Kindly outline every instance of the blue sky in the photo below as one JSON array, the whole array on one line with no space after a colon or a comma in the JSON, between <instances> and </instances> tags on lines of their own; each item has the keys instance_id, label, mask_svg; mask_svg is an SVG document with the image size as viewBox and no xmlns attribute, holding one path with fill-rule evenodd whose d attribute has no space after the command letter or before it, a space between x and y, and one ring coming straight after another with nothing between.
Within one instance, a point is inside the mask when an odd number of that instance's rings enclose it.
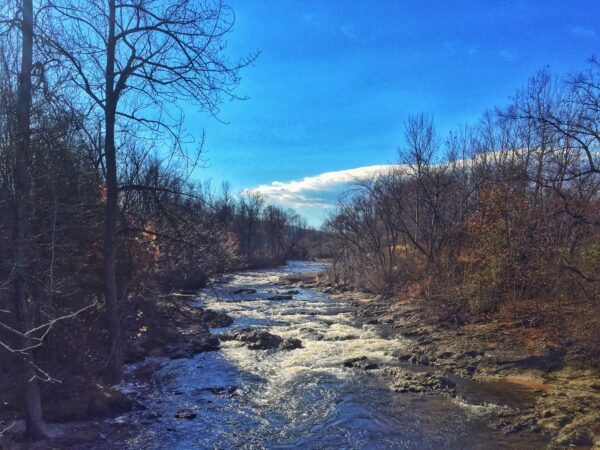
<instances>
[{"instance_id":1,"label":"blue sky","mask_svg":"<svg viewBox=\"0 0 600 450\"><path fill-rule=\"evenodd\" d=\"M219 116L226 125L186 107L186 126L193 133L206 132L205 167L196 171L198 179L211 179L214 186L227 179L235 191L257 188L275 202L295 207L317 226L348 177L348 169L394 163L402 137L403 122L410 113L434 113L438 129L443 133L462 123L476 120L486 108L501 105L540 68L548 66L552 72L563 74L583 68L587 59L599 50L600 30L596 24L600 1L404 1L228 0L236 14L236 26L228 41L228 52L233 58L261 50L254 66L245 69L237 94L249 97L246 101L225 103Z\"/></svg>"}]
</instances>

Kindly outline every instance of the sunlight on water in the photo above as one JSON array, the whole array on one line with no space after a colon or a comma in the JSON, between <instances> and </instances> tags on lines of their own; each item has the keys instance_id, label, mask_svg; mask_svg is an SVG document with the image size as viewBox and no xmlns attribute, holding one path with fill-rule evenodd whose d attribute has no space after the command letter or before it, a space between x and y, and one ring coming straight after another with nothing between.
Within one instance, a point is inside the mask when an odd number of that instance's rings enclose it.
<instances>
[{"instance_id":1,"label":"sunlight on water","mask_svg":"<svg viewBox=\"0 0 600 450\"><path fill-rule=\"evenodd\" d=\"M302 348L291 350L252 350L237 340L223 340L220 352L205 353L188 360L168 361L156 376L156 383L160 388L150 409L159 414L161 419L144 427L144 431L127 442L129 448L308 448L416 448L420 449L459 448L513 448L490 438L493 432L485 427L484 417L491 409L484 406L474 407L447 399L413 394L397 394L390 391L382 377L374 376L379 370L368 371L343 367L345 361L351 358L365 357L381 366L398 363L392 354L405 346L405 341L384 336L380 327L366 324L355 316L349 304L333 301L328 296L309 289L299 289L290 300L268 300L272 296L291 290L277 283L284 274L320 271L323 266L317 263L294 262L275 270L249 271L234 275L227 283L202 291L198 302L212 310L226 312L235 319L231 327L213 330L217 334L229 333L233 330L254 327L263 328L282 338L296 338L302 340ZM195 412L197 416L191 421L174 419L175 413L182 410ZM240 288L257 290L251 294L234 294Z\"/></svg>"},{"instance_id":2,"label":"sunlight on water","mask_svg":"<svg viewBox=\"0 0 600 450\"><path fill-rule=\"evenodd\" d=\"M394 363L392 351L399 349L399 343L378 336L375 327L360 323L345 304L333 303L325 296L310 290L297 289L301 293L294 295L294 300L270 300L263 298L285 291L271 288L281 277L281 272L258 272L236 275L226 288L222 288L215 292L206 291L201 298L207 308L225 312L241 320L234 327L248 323L259 324L271 324L268 331L284 338L299 338L304 348L288 351L274 352L250 350L236 341L225 342L222 346L223 356L242 370L264 378L268 385L277 386L277 391L282 390L288 382L308 371L329 373L341 379L350 377L352 372L343 368L343 362L350 358L365 356L379 363ZM257 294L235 295L231 294L241 287L257 289ZM302 271L321 268L304 263L297 270ZM267 386L266 393L273 391Z\"/></svg>"}]
</instances>

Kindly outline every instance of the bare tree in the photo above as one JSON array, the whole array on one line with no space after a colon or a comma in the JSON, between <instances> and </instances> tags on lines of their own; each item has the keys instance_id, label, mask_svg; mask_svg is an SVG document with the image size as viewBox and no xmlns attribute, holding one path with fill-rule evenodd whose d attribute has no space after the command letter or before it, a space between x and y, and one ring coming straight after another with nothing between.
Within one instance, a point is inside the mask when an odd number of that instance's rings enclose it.
<instances>
[{"instance_id":1,"label":"bare tree","mask_svg":"<svg viewBox=\"0 0 600 450\"><path fill-rule=\"evenodd\" d=\"M187 100L213 115L218 114L218 106L223 97L234 98L233 91L239 81L239 70L250 62L252 58L232 63L224 57L225 38L234 23L232 11L221 0L103 0L51 0L43 11L46 32L43 37L49 51L65 63L60 68L84 95L90 110L99 110L103 117L104 137L102 158L106 184L106 209L104 254L105 294L111 349L109 364L109 378L115 382L121 380L123 352L115 269L117 250L116 234L119 205L119 172L118 161L119 133L133 133L139 138L154 140L170 139L177 151L183 152L180 130L182 115L178 113L177 102Z\"/></svg>"},{"instance_id":2,"label":"bare tree","mask_svg":"<svg viewBox=\"0 0 600 450\"><path fill-rule=\"evenodd\" d=\"M264 205L265 200L259 193L247 193L241 197L238 207L237 227L238 233L241 237L242 251L245 256L246 260L250 261L254 256L255 251L259 244L257 230L260 218Z\"/></svg>"},{"instance_id":3,"label":"bare tree","mask_svg":"<svg viewBox=\"0 0 600 450\"><path fill-rule=\"evenodd\" d=\"M458 185L456 176L461 166L456 164L456 158L451 151L443 161L442 149L435 131L432 118L422 114L409 117L405 127L405 135L406 145L399 152L401 167L395 174L397 209L399 213L397 222L401 231L426 258L429 265L435 264L441 251L451 236L454 224L459 219L453 216L455 211L449 203ZM436 164L436 158L444 162Z\"/></svg>"},{"instance_id":4,"label":"bare tree","mask_svg":"<svg viewBox=\"0 0 600 450\"><path fill-rule=\"evenodd\" d=\"M34 359L33 350L36 346L31 337L31 333L34 328L34 309L37 305L34 290L31 285L33 267L35 263L34 250L32 244L31 221L31 120L33 53L34 30L33 25L33 0L23 0L19 6L20 16L15 18L19 24L20 36L20 66L18 74L16 108L16 128L14 174L14 190L16 210L13 241L13 270L9 280L19 329L11 331L18 341L14 351L20 356L22 380L26 403L26 427L28 435L37 439L46 437L46 431L42 413L37 368Z\"/></svg>"}]
</instances>

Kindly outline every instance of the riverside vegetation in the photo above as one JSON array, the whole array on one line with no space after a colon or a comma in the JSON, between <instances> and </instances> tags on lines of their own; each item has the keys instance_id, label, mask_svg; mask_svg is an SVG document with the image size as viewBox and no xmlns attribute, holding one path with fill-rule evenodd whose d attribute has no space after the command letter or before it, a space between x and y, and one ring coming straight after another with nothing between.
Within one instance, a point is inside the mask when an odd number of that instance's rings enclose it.
<instances>
[{"instance_id":1,"label":"riverside vegetation","mask_svg":"<svg viewBox=\"0 0 600 450\"><path fill-rule=\"evenodd\" d=\"M226 184L218 190L191 180L191 173L198 164L203 142L196 142L182 130L177 100L193 104L199 109L215 115L222 100L234 99L240 71L255 57L233 62L226 57L225 40L233 25L233 11L220 1L179 0L163 2L81 1L34 2L27 0L1 2L0 13L0 433L18 429L24 418L26 438L43 439L48 436L47 422L107 415L130 408L133 403L111 386L122 380L124 362L134 361L148 354L193 353L216 346L206 327L223 320L190 308L179 309L170 293L199 289L214 275L246 267L278 264L291 257L305 257L321 235L308 229L295 213L269 204L256 195L233 196ZM197 326L183 333L180 328L192 319Z\"/></svg>"},{"instance_id":2,"label":"riverside vegetation","mask_svg":"<svg viewBox=\"0 0 600 450\"><path fill-rule=\"evenodd\" d=\"M325 227L331 240L332 262L325 280L332 286L378 294L389 300L380 304L385 318L416 339L414 352L400 358L471 376L524 375L523 381L544 391L528 420L517 425L553 431L559 445L600 445L599 389L600 347L600 221L600 165L600 63L593 59L585 70L562 79L541 71L516 93L510 105L487 112L478 123L460 128L444 140L437 136L432 118L422 114L408 119L398 164L379 177L359 182L347 192Z\"/></svg>"},{"instance_id":3,"label":"riverside vegetation","mask_svg":"<svg viewBox=\"0 0 600 450\"><path fill-rule=\"evenodd\" d=\"M542 70L517 92L509 106L491 110L475 125L465 126L441 140L430 117L421 115L409 118L398 164L375 179L361 181L341 199L340 205L321 231L310 230L294 212L267 204L256 194L233 195L225 184L220 190L191 180L203 145L184 133L178 102L187 102L214 116L223 100L235 100L241 72L257 55L236 62L227 58L225 40L233 26L233 11L221 1L70 1L34 2L25 0L2 2L0 22L0 422L0 436L11 434L9 445L27 445L27 438L43 442L52 434L46 423L113 415L140 406L115 386L122 381L124 364L155 356L179 359L220 347L208 328L231 325L232 317L193 305L196 291L223 274L248 267L274 266L292 258L328 257L331 262L318 284L340 298L358 301L359 309L375 322L387 322L415 341L412 349L395 357L434 370L420 376L392 366L387 372L396 391L454 394L453 380L440 375L447 372L482 380L497 377L497 389L511 391L517 384L538 392L530 408L498 417L498 426L506 430L548 433L553 445L599 446L600 276L600 165L600 63L593 59L582 72L559 79ZM222 338L261 348L298 350L301 343L250 330L237 331ZM347 368L371 370L374 364L360 356L344 363ZM291 289L272 301L293 300Z\"/></svg>"}]
</instances>

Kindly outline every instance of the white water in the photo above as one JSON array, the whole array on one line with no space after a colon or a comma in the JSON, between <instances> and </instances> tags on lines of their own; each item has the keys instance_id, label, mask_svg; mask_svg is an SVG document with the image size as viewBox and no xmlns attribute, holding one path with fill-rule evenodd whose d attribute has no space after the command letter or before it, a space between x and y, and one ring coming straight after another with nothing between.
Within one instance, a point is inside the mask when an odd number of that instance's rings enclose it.
<instances>
[{"instance_id":1,"label":"white water","mask_svg":"<svg viewBox=\"0 0 600 450\"><path fill-rule=\"evenodd\" d=\"M343 367L343 362L349 358L366 356L379 364L395 364L394 351L402 348L405 342L397 338L389 338L385 328L366 324L355 316L351 305L333 301L327 296L310 289L300 289L292 300L267 300L271 296L292 289L277 284L281 275L321 270L320 264L293 262L285 267L271 270L251 271L238 274L225 284L202 292L198 300L204 307L228 313L235 319L232 327L212 331L223 333L239 328L266 327L272 334L300 339L304 348L286 351L268 350L251 350L237 341L224 341L220 351L201 354L192 359L168 361L155 376L155 383L145 401L151 414L162 416L148 420L143 412L125 419L137 421L135 431L113 443L120 448L188 449L203 448L299 448L306 449L341 448L374 449L378 448L459 449L536 448L534 444L509 442L485 426L491 408L469 407L448 399L416 394L398 394L389 390L385 381L377 372ZM177 419L173 416L181 409L198 414L193 420ZM232 294L240 288L256 288L257 294Z\"/></svg>"}]
</instances>

